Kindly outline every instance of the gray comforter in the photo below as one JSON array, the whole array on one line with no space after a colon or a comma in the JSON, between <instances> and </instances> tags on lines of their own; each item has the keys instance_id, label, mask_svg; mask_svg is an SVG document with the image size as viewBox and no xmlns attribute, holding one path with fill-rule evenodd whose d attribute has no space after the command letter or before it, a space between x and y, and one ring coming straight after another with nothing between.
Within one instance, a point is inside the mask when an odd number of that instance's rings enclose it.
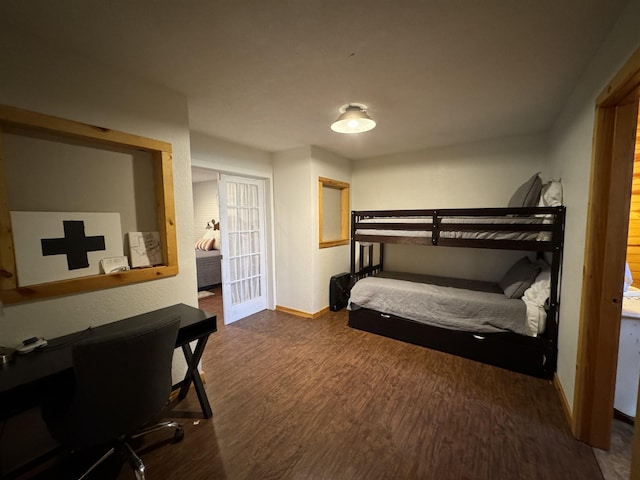
<instances>
[{"instance_id":1,"label":"gray comforter","mask_svg":"<svg viewBox=\"0 0 640 480\"><path fill-rule=\"evenodd\" d=\"M526 315L526 306L522 300L507 298L495 285L482 282L470 282L439 277L404 277L419 281L409 281L405 279L370 277L362 279L355 284L351 291L348 309L353 310L365 308L428 324L451 329L481 333L509 331L524 335L528 334ZM425 283L431 280L439 284Z\"/></svg>"}]
</instances>

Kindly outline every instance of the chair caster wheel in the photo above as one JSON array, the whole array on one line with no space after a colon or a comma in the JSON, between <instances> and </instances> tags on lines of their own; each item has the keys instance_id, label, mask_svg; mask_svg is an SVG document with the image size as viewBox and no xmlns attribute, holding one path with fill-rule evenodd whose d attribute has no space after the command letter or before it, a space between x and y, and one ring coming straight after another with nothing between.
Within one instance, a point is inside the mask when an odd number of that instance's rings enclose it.
<instances>
[{"instance_id":1,"label":"chair caster wheel","mask_svg":"<svg viewBox=\"0 0 640 480\"><path fill-rule=\"evenodd\" d=\"M174 444L175 443L177 443L181 441L184 437L184 430L181 428L177 429L176 430L173 437Z\"/></svg>"}]
</instances>

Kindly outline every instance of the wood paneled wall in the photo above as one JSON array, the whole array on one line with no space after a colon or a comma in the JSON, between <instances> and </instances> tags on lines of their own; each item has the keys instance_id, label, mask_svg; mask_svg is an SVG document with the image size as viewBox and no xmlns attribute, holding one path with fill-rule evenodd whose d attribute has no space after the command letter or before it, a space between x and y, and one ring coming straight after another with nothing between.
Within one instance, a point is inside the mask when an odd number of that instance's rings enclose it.
<instances>
[{"instance_id":1,"label":"wood paneled wall","mask_svg":"<svg viewBox=\"0 0 640 480\"><path fill-rule=\"evenodd\" d=\"M634 156L634 169L630 210L629 226L629 230L627 246L627 259L633 278L633 285L637 287L640 286L640 115L638 121L638 128L636 136L636 144Z\"/></svg>"}]
</instances>

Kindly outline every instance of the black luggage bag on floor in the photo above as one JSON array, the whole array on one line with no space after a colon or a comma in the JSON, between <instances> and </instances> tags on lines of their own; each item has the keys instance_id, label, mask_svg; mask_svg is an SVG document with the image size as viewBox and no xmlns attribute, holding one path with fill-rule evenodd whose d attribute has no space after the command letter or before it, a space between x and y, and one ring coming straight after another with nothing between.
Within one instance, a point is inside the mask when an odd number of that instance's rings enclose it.
<instances>
[{"instance_id":1,"label":"black luggage bag on floor","mask_svg":"<svg viewBox=\"0 0 640 480\"><path fill-rule=\"evenodd\" d=\"M348 273L341 273L331 277L330 282L330 311L338 311L347 306L351 285L351 275Z\"/></svg>"}]
</instances>

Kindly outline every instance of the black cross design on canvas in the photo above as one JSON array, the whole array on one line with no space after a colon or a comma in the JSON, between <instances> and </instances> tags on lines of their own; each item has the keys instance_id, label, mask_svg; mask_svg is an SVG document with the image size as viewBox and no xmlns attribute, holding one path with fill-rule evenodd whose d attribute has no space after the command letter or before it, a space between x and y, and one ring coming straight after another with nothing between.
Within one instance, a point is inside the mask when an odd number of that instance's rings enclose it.
<instances>
[{"instance_id":1,"label":"black cross design on canvas","mask_svg":"<svg viewBox=\"0 0 640 480\"><path fill-rule=\"evenodd\" d=\"M41 239L42 252L43 256L58 255L66 255L67 259L68 269L73 270L89 267L88 254L89 251L96 251L105 250L105 236L96 236L86 237L85 232L84 221L63 221L64 233L64 238L57 238Z\"/></svg>"}]
</instances>

